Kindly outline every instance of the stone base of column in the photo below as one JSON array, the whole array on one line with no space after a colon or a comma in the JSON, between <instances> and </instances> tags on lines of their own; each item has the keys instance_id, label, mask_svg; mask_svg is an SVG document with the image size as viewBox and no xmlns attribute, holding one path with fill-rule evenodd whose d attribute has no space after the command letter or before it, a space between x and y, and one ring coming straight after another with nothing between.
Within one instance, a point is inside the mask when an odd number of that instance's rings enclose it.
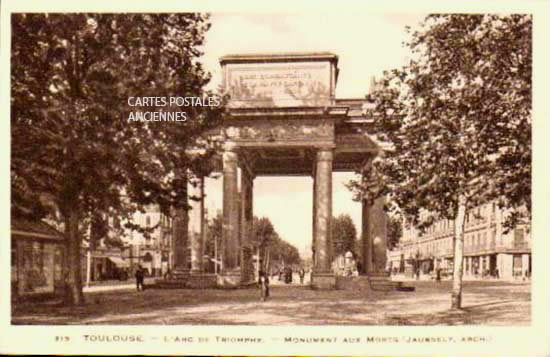
<instances>
[{"instance_id":1,"label":"stone base of column","mask_svg":"<svg viewBox=\"0 0 550 357\"><path fill-rule=\"evenodd\" d=\"M186 271L175 271L169 276L163 277L165 278L155 280L155 286L159 288L172 289L198 289L217 288L217 274L212 274L198 273L188 270Z\"/></svg>"},{"instance_id":2,"label":"stone base of column","mask_svg":"<svg viewBox=\"0 0 550 357\"><path fill-rule=\"evenodd\" d=\"M395 290L402 285L400 282L392 281L388 273L380 271L373 271L367 273L367 275L370 287L373 291L388 291Z\"/></svg>"},{"instance_id":3,"label":"stone base of column","mask_svg":"<svg viewBox=\"0 0 550 357\"><path fill-rule=\"evenodd\" d=\"M331 272L321 273L323 272L313 272L311 278L311 288L314 290L332 290L336 288L336 276Z\"/></svg>"},{"instance_id":4,"label":"stone base of column","mask_svg":"<svg viewBox=\"0 0 550 357\"><path fill-rule=\"evenodd\" d=\"M217 288L217 275L215 274L193 273L193 270L189 276L188 275L186 287L192 289L200 289Z\"/></svg>"},{"instance_id":5,"label":"stone base of column","mask_svg":"<svg viewBox=\"0 0 550 357\"><path fill-rule=\"evenodd\" d=\"M373 291L384 291L386 292L394 290L400 290L404 287L402 282L396 281L392 281L390 277L386 273L380 272L370 272L366 275L363 275L347 277L340 276L336 277L336 289L343 290L351 290L361 292L367 294Z\"/></svg>"},{"instance_id":6,"label":"stone base of column","mask_svg":"<svg viewBox=\"0 0 550 357\"><path fill-rule=\"evenodd\" d=\"M182 289L187 287L187 283L190 273L188 269L180 267L175 267L170 274L163 277L163 278L155 280L155 285L157 288L170 289Z\"/></svg>"},{"instance_id":7,"label":"stone base of column","mask_svg":"<svg viewBox=\"0 0 550 357\"><path fill-rule=\"evenodd\" d=\"M190 274L190 270L187 268L176 267L164 278L171 280L176 280L183 281L187 280L187 279Z\"/></svg>"},{"instance_id":8,"label":"stone base of column","mask_svg":"<svg viewBox=\"0 0 550 357\"><path fill-rule=\"evenodd\" d=\"M217 275L217 287L222 288L226 288L230 289L233 288L237 288L241 286L241 274L240 270L237 270L233 271L227 271Z\"/></svg>"},{"instance_id":9,"label":"stone base of column","mask_svg":"<svg viewBox=\"0 0 550 357\"><path fill-rule=\"evenodd\" d=\"M336 277L336 289L341 290L348 290L359 291L363 293L368 293L371 291L369 277L366 275L361 275L357 276L353 276L349 277L339 276Z\"/></svg>"}]
</instances>

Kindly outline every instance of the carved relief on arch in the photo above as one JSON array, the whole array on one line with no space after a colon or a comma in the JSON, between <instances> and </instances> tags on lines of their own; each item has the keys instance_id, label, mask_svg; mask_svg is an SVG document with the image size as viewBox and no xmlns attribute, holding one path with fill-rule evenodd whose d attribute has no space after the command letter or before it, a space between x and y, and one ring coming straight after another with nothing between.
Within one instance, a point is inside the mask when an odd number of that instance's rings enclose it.
<instances>
[{"instance_id":1,"label":"carved relief on arch","mask_svg":"<svg viewBox=\"0 0 550 357\"><path fill-rule=\"evenodd\" d=\"M249 125L230 126L226 128L226 135L230 140L245 142L262 142L285 141L308 140L334 140L334 132L333 123L322 121L315 123L300 123L299 121L289 122L287 121L279 123L259 122Z\"/></svg>"}]
</instances>

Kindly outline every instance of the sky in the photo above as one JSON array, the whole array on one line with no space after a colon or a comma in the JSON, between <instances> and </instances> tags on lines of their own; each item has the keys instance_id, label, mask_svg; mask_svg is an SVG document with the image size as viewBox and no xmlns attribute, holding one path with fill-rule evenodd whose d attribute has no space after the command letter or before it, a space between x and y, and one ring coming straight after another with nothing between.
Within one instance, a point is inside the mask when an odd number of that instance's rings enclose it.
<instances>
[{"instance_id":1,"label":"sky","mask_svg":"<svg viewBox=\"0 0 550 357\"><path fill-rule=\"evenodd\" d=\"M363 98L368 91L371 78L381 76L383 71L401 66L408 59L408 52L401 44L407 39L405 25L415 27L424 16L409 13L388 15L365 13L262 14L258 13L236 14L213 14L211 18L212 26L206 36L202 61L207 70L212 74L210 89L216 89L221 82L221 69L218 58L228 54L245 53L328 51L339 56L339 75L336 91L336 98ZM311 254L312 228L312 177L286 177L257 177L254 182L254 215L268 217L281 237L298 248L301 254ZM343 186L353 177L353 173L333 173L333 216L348 214L352 217L359 235L361 231L361 204L352 200L352 193ZM206 179L206 206L211 213L222 209L222 179Z\"/></svg>"}]
</instances>

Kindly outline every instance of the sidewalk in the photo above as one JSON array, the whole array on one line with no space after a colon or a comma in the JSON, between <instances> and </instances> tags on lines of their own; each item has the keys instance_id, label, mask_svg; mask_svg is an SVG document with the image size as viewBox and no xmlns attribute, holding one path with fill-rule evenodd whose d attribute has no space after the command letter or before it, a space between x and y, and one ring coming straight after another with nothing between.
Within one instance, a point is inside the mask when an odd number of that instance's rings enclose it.
<instances>
[{"instance_id":1,"label":"sidewalk","mask_svg":"<svg viewBox=\"0 0 550 357\"><path fill-rule=\"evenodd\" d=\"M112 284L107 284L109 283L98 285L92 285L88 287L83 287L83 292L87 293L90 292L100 292L120 290L125 290L136 289L136 284L134 279L128 279L127 281L121 282L116 282ZM144 278L144 284L147 285L153 284L157 278Z\"/></svg>"},{"instance_id":2,"label":"sidewalk","mask_svg":"<svg viewBox=\"0 0 550 357\"><path fill-rule=\"evenodd\" d=\"M477 277L469 275L464 275L462 279L465 281L491 282L515 283L520 284L530 283L530 279L516 278L507 278L509 279L501 278L499 279L487 277ZM392 274L389 278L393 281L404 281L408 282L421 281L435 281L435 276L427 274L421 274L419 278L407 276L404 274ZM452 281L452 274L442 278L441 281Z\"/></svg>"}]
</instances>

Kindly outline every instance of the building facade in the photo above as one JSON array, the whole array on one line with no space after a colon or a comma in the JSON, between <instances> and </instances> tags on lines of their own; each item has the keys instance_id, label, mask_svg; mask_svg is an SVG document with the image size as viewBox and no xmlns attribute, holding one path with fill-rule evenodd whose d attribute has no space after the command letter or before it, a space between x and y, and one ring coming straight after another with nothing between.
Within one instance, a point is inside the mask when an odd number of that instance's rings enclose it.
<instances>
[{"instance_id":1,"label":"building facade","mask_svg":"<svg viewBox=\"0 0 550 357\"><path fill-rule=\"evenodd\" d=\"M91 250L86 247L82 248L81 253L82 279L86 286L93 282L109 280L126 280L130 277L129 262L122 258L122 254L127 248L115 248L102 245Z\"/></svg>"},{"instance_id":2,"label":"building facade","mask_svg":"<svg viewBox=\"0 0 550 357\"><path fill-rule=\"evenodd\" d=\"M495 201L477 207L469 212L466 217L464 239L464 278L483 278L488 277L504 279L524 279L531 277L531 239L530 226L524 225L511 230L506 230L502 224L506 218L508 212L498 207ZM452 274L453 264L453 249L454 221L446 220L440 220L423 232L410 225L404 224L403 233L399 248L392 253L393 259L392 272L399 272L411 275L418 269L421 274L430 274L437 269L441 270L444 276Z\"/></svg>"},{"instance_id":3,"label":"building facade","mask_svg":"<svg viewBox=\"0 0 550 357\"><path fill-rule=\"evenodd\" d=\"M126 246L122 253L122 258L128 263L130 272L133 273L139 264L141 265L149 276L161 276L167 272L172 265L172 226L173 218L162 213L157 205L153 205L146 208L145 212L136 212L133 216L133 223L138 224L139 226L152 229L152 231L146 234L137 231L129 230L125 232L125 236L122 238Z\"/></svg>"},{"instance_id":4,"label":"building facade","mask_svg":"<svg viewBox=\"0 0 550 357\"><path fill-rule=\"evenodd\" d=\"M14 301L36 296L53 296L63 293L63 269L65 249L65 242L63 234L43 221L29 221L12 217L11 230L11 296Z\"/></svg>"}]
</instances>

